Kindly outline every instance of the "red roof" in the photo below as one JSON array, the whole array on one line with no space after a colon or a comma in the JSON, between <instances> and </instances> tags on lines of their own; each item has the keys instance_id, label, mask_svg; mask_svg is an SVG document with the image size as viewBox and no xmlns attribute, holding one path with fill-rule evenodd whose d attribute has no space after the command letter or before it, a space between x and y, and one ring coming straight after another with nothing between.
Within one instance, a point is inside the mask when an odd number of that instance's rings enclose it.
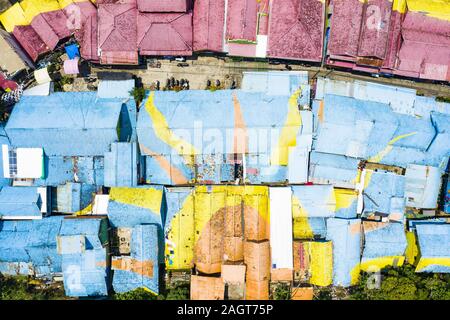
<instances>
[{"instance_id":1,"label":"red roof","mask_svg":"<svg viewBox=\"0 0 450 320\"><path fill-rule=\"evenodd\" d=\"M160 12L158 13L165 12L187 12L189 8L189 0L137 0L138 10L141 12Z\"/></svg>"},{"instance_id":2,"label":"red roof","mask_svg":"<svg viewBox=\"0 0 450 320\"><path fill-rule=\"evenodd\" d=\"M50 50L53 50L57 45L60 39L56 33L52 28L47 22L43 16L44 15L40 14L33 18L31 25L33 28Z\"/></svg>"},{"instance_id":3,"label":"red roof","mask_svg":"<svg viewBox=\"0 0 450 320\"><path fill-rule=\"evenodd\" d=\"M324 4L316 0L284 0L284 1L273 1L270 13L268 57L316 61L321 61L322 57L323 43L324 17Z\"/></svg>"},{"instance_id":4,"label":"red roof","mask_svg":"<svg viewBox=\"0 0 450 320\"><path fill-rule=\"evenodd\" d=\"M7 79L1 71L0 74L0 88L2 88L4 90L9 89L13 91L17 89L18 88L18 84L14 81L10 80Z\"/></svg>"},{"instance_id":5,"label":"red roof","mask_svg":"<svg viewBox=\"0 0 450 320\"><path fill-rule=\"evenodd\" d=\"M227 13L227 21L226 40L245 40L254 42L256 41L257 27L257 20L258 2L255 0L228 0Z\"/></svg>"},{"instance_id":6,"label":"red roof","mask_svg":"<svg viewBox=\"0 0 450 320\"><path fill-rule=\"evenodd\" d=\"M345 55L353 57L357 55L364 6L365 5L358 0L350 0L340 1L332 0L333 10L330 29L330 35L328 43L328 54L332 56L341 56Z\"/></svg>"},{"instance_id":7,"label":"red roof","mask_svg":"<svg viewBox=\"0 0 450 320\"><path fill-rule=\"evenodd\" d=\"M192 13L181 14L171 13L162 14L150 13L143 13L139 12L137 20L138 30L137 40L139 51L141 55L173 55L188 56L192 55L192 44L193 40L192 29Z\"/></svg>"},{"instance_id":8,"label":"red roof","mask_svg":"<svg viewBox=\"0 0 450 320\"><path fill-rule=\"evenodd\" d=\"M450 23L427 16L422 13L408 12L405 17L402 27L402 37L403 41L398 56L398 74L406 75L421 78L449 81L450 77Z\"/></svg>"},{"instance_id":9,"label":"red roof","mask_svg":"<svg viewBox=\"0 0 450 320\"><path fill-rule=\"evenodd\" d=\"M28 54L33 61L36 61L40 55L49 51L51 51L36 32L30 24L25 26L16 26L13 31L13 34L16 39Z\"/></svg>"},{"instance_id":10,"label":"red roof","mask_svg":"<svg viewBox=\"0 0 450 320\"><path fill-rule=\"evenodd\" d=\"M98 49L98 37L97 32L98 28L97 19L97 13L95 10L95 13L85 19L81 29L75 33L76 38L80 44L80 55L85 59L95 62L99 62Z\"/></svg>"},{"instance_id":11,"label":"red roof","mask_svg":"<svg viewBox=\"0 0 450 320\"><path fill-rule=\"evenodd\" d=\"M66 6L63 10L68 17L72 17L74 13L79 12L81 13L82 17L81 21L73 20L69 20L69 25L70 31L73 31L77 40L80 44L80 55L85 59L95 62L99 62L98 49L98 36L97 31L98 27L97 16L97 8L89 1L85 1L83 2L76 2Z\"/></svg>"},{"instance_id":12,"label":"red roof","mask_svg":"<svg viewBox=\"0 0 450 320\"><path fill-rule=\"evenodd\" d=\"M225 0L196 0L193 15L193 41L194 51L201 51L203 50L221 52L223 51L223 39L225 15Z\"/></svg>"},{"instance_id":13,"label":"red roof","mask_svg":"<svg viewBox=\"0 0 450 320\"><path fill-rule=\"evenodd\" d=\"M381 59L384 59L386 55L386 50L390 28L390 23L392 8L392 2L385 0L371 0L370 4L366 4L365 13L366 18L362 19L363 23L361 30L359 47L358 50L358 56L365 57L373 57Z\"/></svg>"},{"instance_id":14,"label":"red roof","mask_svg":"<svg viewBox=\"0 0 450 320\"><path fill-rule=\"evenodd\" d=\"M138 60L137 47L136 43L137 37L137 11L135 3L98 3L98 26L100 57L101 64L137 64Z\"/></svg>"}]
</instances>

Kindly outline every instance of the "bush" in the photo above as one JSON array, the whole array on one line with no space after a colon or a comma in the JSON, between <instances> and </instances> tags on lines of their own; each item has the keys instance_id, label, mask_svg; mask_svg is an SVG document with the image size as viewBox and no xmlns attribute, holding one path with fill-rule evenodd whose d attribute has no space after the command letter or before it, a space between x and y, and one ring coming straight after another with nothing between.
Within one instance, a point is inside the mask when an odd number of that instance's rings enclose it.
<instances>
[{"instance_id":1,"label":"bush","mask_svg":"<svg viewBox=\"0 0 450 320\"><path fill-rule=\"evenodd\" d=\"M145 89L141 87L141 88L136 87L132 90L130 91L130 95L133 96L134 100L135 100L137 105L141 105L140 104L143 100L145 96Z\"/></svg>"},{"instance_id":2,"label":"bush","mask_svg":"<svg viewBox=\"0 0 450 320\"><path fill-rule=\"evenodd\" d=\"M13 277L9 276L4 276L0 274L0 300L56 300L65 299L64 291L62 287L46 286L39 281L33 279L25 276L17 276Z\"/></svg>"},{"instance_id":3,"label":"bush","mask_svg":"<svg viewBox=\"0 0 450 320\"><path fill-rule=\"evenodd\" d=\"M273 295L273 299L276 300L290 300L291 298L290 286L289 285L284 283L281 283L276 285Z\"/></svg>"},{"instance_id":4,"label":"bush","mask_svg":"<svg viewBox=\"0 0 450 320\"><path fill-rule=\"evenodd\" d=\"M162 292L158 295L150 292L142 288L135 289L135 290L124 293L115 293L111 298L114 300L189 300L189 284L180 284L168 289L164 292Z\"/></svg>"},{"instance_id":5,"label":"bush","mask_svg":"<svg viewBox=\"0 0 450 320\"><path fill-rule=\"evenodd\" d=\"M363 273L359 285L351 289L351 294L350 298L360 300L450 300L450 274L425 274L415 273L413 265L406 265L400 268L395 268L391 267L387 268L382 271L383 277L379 289L370 289L368 285L369 278L371 274Z\"/></svg>"}]
</instances>

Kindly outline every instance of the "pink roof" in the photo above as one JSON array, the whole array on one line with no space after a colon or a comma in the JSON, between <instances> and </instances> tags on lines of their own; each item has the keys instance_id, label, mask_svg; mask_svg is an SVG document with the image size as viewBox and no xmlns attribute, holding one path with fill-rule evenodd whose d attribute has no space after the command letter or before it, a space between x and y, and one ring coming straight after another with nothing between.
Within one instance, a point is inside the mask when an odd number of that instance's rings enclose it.
<instances>
[{"instance_id":1,"label":"pink roof","mask_svg":"<svg viewBox=\"0 0 450 320\"><path fill-rule=\"evenodd\" d=\"M174 55L187 56L192 55L192 44L193 40L192 29L192 13L183 14L169 13L165 14L145 13L139 13L137 20L138 27L137 34L138 47L141 55Z\"/></svg>"},{"instance_id":2,"label":"pink roof","mask_svg":"<svg viewBox=\"0 0 450 320\"><path fill-rule=\"evenodd\" d=\"M75 13L81 12L81 19L77 20L69 20L69 27L71 31L73 31L77 40L80 44L80 55L85 59L95 62L99 62L98 49L98 36L97 32L98 28L97 13L97 8L89 1L85 1L83 2L76 2L69 5L64 8L65 16L71 17Z\"/></svg>"},{"instance_id":3,"label":"pink roof","mask_svg":"<svg viewBox=\"0 0 450 320\"><path fill-rule=\"evenodd\" d=\"M223 39L225 15L225 0L196 0L193 15L193 43L194 51L200 51L204 50L222 52L223 50Z\"/></svg>"},{"instance_id":4,"label":"pink roof","mask_svg":"<svg viewBox=\"0 0 450 320\"><path fill-rule=\"evenodd\" d=\"M16 26L13 31L13 35L23 48L28 54L33 61L36 61L40 55L49 51L51 51L36 32L30 24L25 26Z\"/></svg>"},{"instance_id":5,"label":"pink roof","mask_svg":"<svg viewBox=\"0 0 450 320\"><path fill-rule=\"evenodd\" d=\"M190 0L137 0L138 10L141 12L187 12L189 8L189 4Z\"/></svg>"},{"instance_id":6,"label":"pink roof","mask_svg":"<svg viewBox=\"0 0 450 320\"><path fill-rule=\"evenodd\" d=\"M270 13L268 56L278 58L295 59L313 61L321 61L323 48L324 4L316 0L286 0L282 1L273 1Z\"/></svg>"},{"instance_id":7,"label":"pink roof","mask_svg":"<svg viewBox=\"0 0 450 320\"><path fill-rule=\"evenodd\" d=\"M358 45L363 14L364 4L357 0L348 0L342 1L332 0L333 10L330 27L331 29L328 44L328 54L333 55L341 55L356 56L358 51Z\"/></svg>"},{"instance_id":8,"label":"pink roof","mask_svg":"<svg viewBox=\"0 0 450 320\"><path fill-rule=\"evenodd\" d=\"M227 15L227 21L226 40L239 40L256 41L257 25L257 16L258 4L256 0L228 0Z\"/></svg>"},{"instance_id":9,"label":"pink roof","mask_svg":"<svg viewBox=\"0 0 450 320\"><path fill-rule=\"evenodd\" d=\"M403 42L400 50L398 54L398 69L400 73L412 74L420 78L440 80L450 80L450 23L445 21L429 17L421 13L408 12L403 23L402 34Z\"/></svg>"},{"instance_id":10,"label":"pink roof","mask_svg":"<svg viewBox=\"0 0 450 320\"><path fill-rule=\"evenodd\" d=\"M390 29L386 49L386 53L385 58L383 64L383 68L389 69L393 69L396 63L398 50L399 50L401 41L401 32L403 15L399 12L394 10L391 13ZM385 72L388 70L382 70Z\"/></svg>"},{"instance_id":11,"label":"pink roof","mask_svg":"<svg viewBox=\"0 0 450 320\"><path fill-rule=\"evenodd\" d=\"M68 25L68 18L63 10L56 10L54 11L46 12L41 14L45 20L47 22L58 37L59 39L63 39L69 37L71 34L71 30L69 30Z\"/></svg>"},{"instance_id":12,"label":"pink roof","mask_svg":"<svg viewBox=\"0 0 450 320\"><path fill-rule=\"evenodd\" d=\"M92 15L86 18L80 30L76 31L75 35L77 39L80 44L80 54L84 59L89 60L95 62L99 62L98 49L98 36L97 32L98 28L97 17L97 10Z\"/></svg>"},{"instance_id":13,"label":"pink roof","mask_svg":"<svg viewBox=\"0 0 450 320\"><path fill-rule=\"evenodd\" d=\"M373 0L368 4L366 5L365 12L365 17L362 21L362 25L358 52L358 56L367 57L372 57L381 59L385 59L389 32L391 14L392 10L392 3L387 0Z\"/></svg>"},{"instance_id":14,"label":"pink roof","mask_svg":"<svg viewBox=\"0 0 450 320\"><path fill-rule=\"evenodd\" d=\"M81 29L82 26L86 19L94 15L97 16L97 9L92 2L88 1L81 2L75 2L70 4L62 9L67 17L71 17L68 20L69 24L68 25L70 31L75 31ZM81 19L76 19L79 12L81 15Z\"/></svg>"},{"instance_id":15,"label":"pink roof","mask_svg":"<svg viewBox=\"0 0 450 320\"><path fill-rule=\"evenodd\" d=\"M63 66L65 75L66 74L77 74L79 73L79 69L78 65L79 59L80 58L76 57L73 59L69 59L65 61L64 62Z\"/></svg>"},{"instance_id":16,"label":"pink roof","mask_svg":"<svg viewBox=\"0 0 450 320\"><path fill-rule=\"evenodd\" d=\"M33 18L31 25L35 31L50 50L53 50L57 45L60 39L56 33L47 22L43 16L44 15L40 14Z\"/></svg>"},{"instance_id":17,"label":"pink roof","mask_svg":"<svg viewBox=\"0 0 450 320\"><path fill-rule=\"evenodd\" d=\"M138 64L137 47L136 43L137 37L137 11L135 3L98 3L98 27L99 41L98 45L101 50L100 57L100 62L106 64ZM117 56L117 63L115 58Z\"/></svg>"}]
</instances>

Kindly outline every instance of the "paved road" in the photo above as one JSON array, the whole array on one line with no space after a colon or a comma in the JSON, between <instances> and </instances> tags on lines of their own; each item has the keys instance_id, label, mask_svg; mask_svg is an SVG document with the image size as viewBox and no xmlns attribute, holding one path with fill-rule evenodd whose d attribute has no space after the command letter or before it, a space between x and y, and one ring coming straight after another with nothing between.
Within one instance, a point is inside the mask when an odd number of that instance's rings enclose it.
<instances>
[{"instance_id":1,"label":"paved road","mask_svg":"<svg viewBox=\"0 0 450 320\"><path fill-rule=\"evenodd\" d=\"M187 67L178 67L179 61L156 60L161 64L159 68L147 68L137 69L127 68L123 69L117 68L105 70L130 72L140 77L145 87L149 87L158 80L163 87L166 82L166 79L172 77L179 80L183 78L189 80L191 89L205 89L207 80L215 81L218 78L227 88L234 79L240 86L243 71L286 70L285 64L275 65L265 62L235 61L228 57L222 59L214 57L199 57L199 58L186 61ZM450 97L450 85L436 84L425 82L419 82L408 80L395 78L373 77L369 75L363 75L311 66L293 64L289 66L294 70L305 70L309 72L311 78L319 76L326 76L333 79L347 80L365 80L380 83L396 85L416 89L422 94L429 95ZM104 68L93 67L92 72L105 71Z\"/></svg>"}]
</instances>

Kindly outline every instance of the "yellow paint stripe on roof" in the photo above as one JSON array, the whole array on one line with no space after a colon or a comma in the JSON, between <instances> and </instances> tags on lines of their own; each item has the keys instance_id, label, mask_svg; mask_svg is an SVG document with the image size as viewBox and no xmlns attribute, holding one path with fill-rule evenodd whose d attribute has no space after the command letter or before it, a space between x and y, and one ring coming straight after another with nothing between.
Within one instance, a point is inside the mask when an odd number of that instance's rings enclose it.
<instances>
[{"instance_id":1,"label":"yellow paint stripe on roof","mask_svg":"<svg viewBox=\"0 0 450 320\"><path fill-rule=\"evenodd\" d=\"M5 29L5 30L9 32L13 32L15 26L22 25L26 25L30 24L30 22L25 16L23 9L18 2L13 5L0 15L0 21Z\"/></svg>"},{"instance_id":2,"label":"yellow paint stripe on roof","mask_svg":"<svg viewBox=\"0 0 450 320\"><path fill-rule=\"evenodd\" d=\"M337 211L341 209L346 209L348 208L357 200L358 194L355 190L343 189L335 188L334 191L336 202L336 208L335 210Z\"/></svg>"},{"instance_id":3,"label":"yellow paint stripe on roof","mask_svg":"<svg viewBox=\"0 0 450 320\"><path fill-rule=\"evenodd\" d=\"M286 121L281 131L279 139L278 146L272 150L271 159L271 165L288 165L289 151L289 147L293 147L296 146L296 140L297 134L300 129L302 124L302 120L300 112L298 108L298 99L300 96L302 91L303 90L299 89L293 93L289 99L288 106L288 112L287 116Z\"/></svg>"},{"instance_id":4,"label":"yellow paint stripe on roof","mask_svg":"<svg viewBox=\"0 0 450 320\"><path fill-rule=\"evenodd\" d=\"M111 201L115 201L124 204L131 205L151 210L154 213L159 215L162 201L163 191L158 189L152 188L134 188L120 187L110 188L110 192L109 196Z\"/></svg>"},{"instance_id":5,"label":"yellow paint stripe on roof","mask_svg":"<svg viewBox=\"0 0 450 320\"><path fill-rule=\"evenodd\" d=\"M398 266L402 266L405 260L405 256L384 256L386 257L382 257L371 259L367 261L361 262L360 267L361 270L368 272L376 272L388 266L393 266L395 260L398 260L397 265Z\"/></svg>"},{"instance_id":6,"label":"yellow paint stripe on roof","mask_svg":"<svg viewBox=\"0 0 450 320\"><path fill-rule=\"evenodd\" d=\"M407 6L409 11L418 12L422 12L431 17L448 21L450 22L450 1L446 0L407 0Z\"/></svg>"},{"instance_id":7,"label":"yellow paint stripe on roof","mask_svg":"<svg viewBox=\"0 0 450 320\"><path fill-rule=\"evenodd\" d=\"M394 137L390 142L389 140L388 144L385 149L384 149L374 156L369 158L368 161L368 162L379 163L385 156L391 152L393 148L393 144L400 140L414 135L418 133L417 132L413 132L411 133L405 134Z\"/></svg>"},{"instance_id":8,"label":"yellow paint stripe on roof","mask_svg":"<svg viewBox=\"0 0 450 320\"><path fill-rule=\"evenodd\" d=\"M194 194L192 191L184 201L180 210L179 210L171 221L165 248L166 269L170 270L191 269L194 256L195 235L194 218Z\"/></svg>"},{"instance_id":9,"label":"yellow paint stripe on roof","mask_svg":"<svg viewBox=\"0 0 450 320\"><path fill-rule=\"evenodd\" d=\"M193 145L177 136L169 127L169 125L164 115L159 111L154 102L154 92L151 92L145 104L145 109L148 114L153 122L153 129L157 137L176 151L180 156L184 157L187 164L193 164L194 158L193 160L194 155L200 153Z\"/></svg>"},{"instance_id":10,"label":"yellow paint stripe on roof","mask_svg":"<svg viewBox=\"0 0 450 320\"><path fill-rule=\"evenodd\" d=\"M448 257L435 257L433 258L422 258L420 259L415 271L418 272L422 271L425 268L432 265L450 267L450 258Z\"/></svg>"}]
</instances>

